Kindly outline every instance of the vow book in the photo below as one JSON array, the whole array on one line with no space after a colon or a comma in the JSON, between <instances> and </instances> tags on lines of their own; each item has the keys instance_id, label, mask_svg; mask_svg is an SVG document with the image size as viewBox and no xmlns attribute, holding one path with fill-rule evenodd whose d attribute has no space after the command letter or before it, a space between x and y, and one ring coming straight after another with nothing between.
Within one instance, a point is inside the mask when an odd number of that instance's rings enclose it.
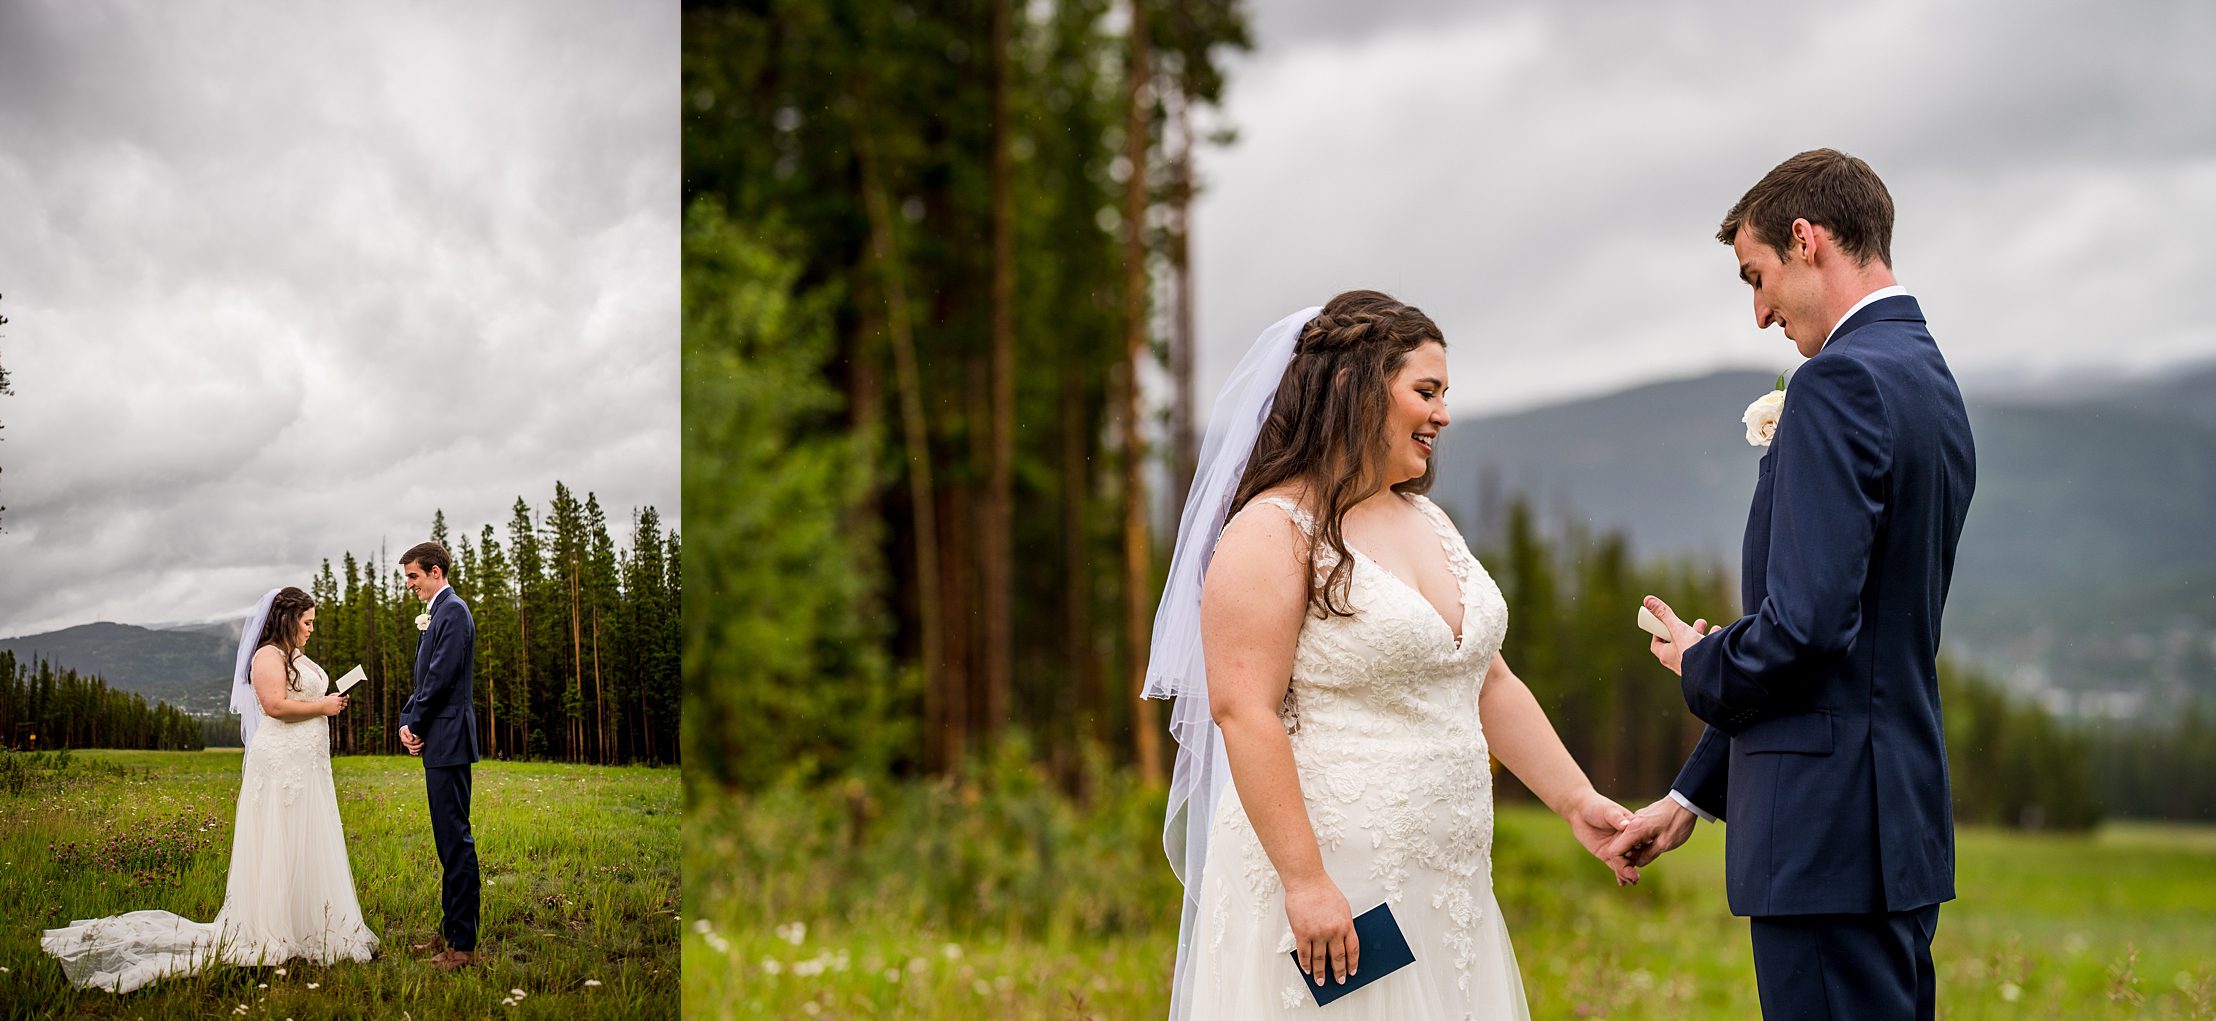
<instances>
[{"instance_id":1,"label":"vow book","mask_svg":"<svg viewBox=\"0 0 2216 1021\"><path fill-rule=\"evenodd\" d=\"M1414 962L1414 955L1387 904L1382 904L1352 919L1359 948L1359 970L1342 985L1328 976L1323 985L1317 985L1313 976L1301 973L1300 978L1320 1007L1328 1004ZM1317 963L1318 971L1329 972L1330 963L1326 960ZM1296 952L1291 955L1298 974L1298 956Z\"/></svg>"},{"instance_id":2,"label":"vow book","mask_svg":"<svg viewBox=\"0 0 2216 1021\"><path fill-rule=\"evenodd\" d=\"M358 665L334 681L335 693L343 695L352 687L364 680L366 676L361 666Z\"/></svg>"}]
</instances>

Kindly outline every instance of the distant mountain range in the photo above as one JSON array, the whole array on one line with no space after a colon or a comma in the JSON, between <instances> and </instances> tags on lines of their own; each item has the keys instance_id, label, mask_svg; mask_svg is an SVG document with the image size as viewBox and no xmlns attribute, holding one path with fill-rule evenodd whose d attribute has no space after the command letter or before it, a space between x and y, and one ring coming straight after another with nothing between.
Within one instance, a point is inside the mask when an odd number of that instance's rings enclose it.
<instances>
[{"instance_id":1,"label":"distant mountain range","mask_svg":"<svg viewBox=\"0 0 2216 1021\"><path fill-rule=\"evenodd\" d=\"M2191 698L2216 699L2216 442L2216 368L2204 367L2158 379L2105 384L2079 397L2053 386L2019 394L1966 392L1977 448L1978 484L1961 549L1946 623L1949 646L2005 676L2013 688L2066 713L2138 717ZM1624 532L1640 555L1692 555L1735 564L1760 450L1746 444L1739 418L1747 403L1775 385L1775 375L1733 372L1663 383L1511 415L1461 419L1441 437L1439 499L1476 544L1506 495L1530 499L1542 522Z\"/></svg>"},{"instance_id":2,"label":"distant mountain range","mask_svg":"<svg viewBox=\"0 0 2216 1021\"><path fill-rule=\"evenodd\" d=\"M2188 698L2216 700L2216 365L2147 380L2098 380L2076 392L2055 383L1967 393L1978 453L1978 485L1962 546L1945 627L1950 648L1999 673L2013 689L2068 714L2128 718L2161 714ZM1696 556L1734 565L1760 451L1746 444L1739 418L1746 404L1775 385L1774 374L1731 372L1661 383L1510 415L1460 418L1442 437L1440 482L1434 493L1478 547L1509 494L1531 499L1541 523L1625 532L1636 555ZM0 647L102 676L112 684L197 712L223 711L240 620L154 627L99 623L0 642Z\"/></svg>"},{"instance_id":3,"label":"distant mountain range","mask_svg":"<svg viewBox=\"0 0 2216 1021\"><path fill-rule=\"evenodd\" d=\"M13 651L20 660L42 660L104 678L115 689L136 692L195 714L219 714L227 710L239 629L243 621L180 626L160 630L106 621L38 635L0 640L0 649Z\"/></svg>"}]
</instances>

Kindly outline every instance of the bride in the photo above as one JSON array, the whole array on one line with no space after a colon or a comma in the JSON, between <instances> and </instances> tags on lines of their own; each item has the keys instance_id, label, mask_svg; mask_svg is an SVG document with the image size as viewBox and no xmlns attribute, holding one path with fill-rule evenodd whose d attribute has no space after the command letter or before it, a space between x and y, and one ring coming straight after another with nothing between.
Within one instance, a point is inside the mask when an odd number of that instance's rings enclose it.
<instances>
[{"instance_id":1,"label":"bride","mask_svg":"<svg viewBox=\"0 0 2216 1021\"><path fill-rule=\"evenodd\" d=\"M1424 313L1376 291L1350 291L1272 325L1235 370L1213 412L1156 624L1146 695L1177 699L1172 728L1180 747L1164 841L1186 889L1172 1006L1173 1019L1253 1019L1307 1015L1314 985L1343 984L1364 966L1352 916L1386 903L1415 960L1332 1006L1340 1018L1499 1021L1529 1017L1521 982L1491 882L1492 805L1490 753L1564 819L1589 851L1642 823L1596 790L1569 755L1533 695L1498 654L1508 625L1503 596L1445 516L1428 498L1435 438L1449 422L1444 337ZM1628 861L1613 861L1619 884L1638 879Z\"/></svg>"},{"instance_id":2,"label":"bride","mask_svg":"<svg viewBox=\"0 0 2216 1021\"><path fill-rule=\"evenodd\" d=\"M354 888L330 768L328 719L347 707L347 696L324 694L330 679L301 649L314 630L315 601L296 586L267 592L244 628L235 664L232 709L241 715L245 751L225 899L213 922L194 922L167 911L141 910L44 931L41 944L77 986L127 992L163 977L194 971L214 959L236 965L275 965L297 957L322 965L340 960L369 961L379 941L365 926Z\"/></svg>"}]
</instances>

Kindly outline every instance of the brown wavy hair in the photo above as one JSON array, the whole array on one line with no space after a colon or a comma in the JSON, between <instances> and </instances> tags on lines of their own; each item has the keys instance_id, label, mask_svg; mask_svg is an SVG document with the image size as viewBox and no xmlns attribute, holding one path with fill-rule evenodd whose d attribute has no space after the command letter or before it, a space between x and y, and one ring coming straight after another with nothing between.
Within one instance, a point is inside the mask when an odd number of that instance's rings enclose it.
<instances>
[{"instance_id":1,"label":"brown wavy hair","mask_svg":"<svg viewBox=\"0 0 2216 1021\"><path fill-rule=\"evenodd\" d=\"M1307 553L1310 578L1309 607L1318 617L1354 615L1345 605L1353 556L1343 537L1343 513L1381 488L1378 473L1393 440L1387 433L1391 382L1409 354L1426 343L1445 344L1442 332L1424 312L1375 290L1352 290L1337 295L1302 330L1234 496L1230 513L1235 514L1258 495L1285 483L1298 483L1305 491L1304 503L1320 527ZM1395 493L1428 493L1435 477L1435 460L1422 476L1393 486ZM1326 543L1338 556L1326 577L1316 578L1317 552Z\"/></svg>"},{"instance_id":2,"label":"brown wavy hair","mask_svg":"<svg viewBox=\"0 0 2216 1021\"><path fill-rule=\"evenodd\" d=\"M288 690L300 693L299 672L294 660L301 647L297 644L302 618L317 605L311 595L296 587L285 587L275 596L258 640L257 649L263 646L275 646L280 652L286 673Z\"/></svg>"}]
</instances>

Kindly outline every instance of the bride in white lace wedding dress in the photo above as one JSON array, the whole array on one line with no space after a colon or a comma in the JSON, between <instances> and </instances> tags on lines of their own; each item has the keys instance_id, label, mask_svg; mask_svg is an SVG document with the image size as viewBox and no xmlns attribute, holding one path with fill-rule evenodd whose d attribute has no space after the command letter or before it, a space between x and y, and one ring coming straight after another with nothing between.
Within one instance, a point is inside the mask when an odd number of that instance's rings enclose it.
<instances>
[{"instance_id":1,"label":"bride in white lace wedding dress","mask_svg":"<svg viewBox=\"0 0 2216 1021\"><path fill-rule=\"evenodd\" d=\"M1638 824L1620 805L1598 794L1566 751L1530 691L1498 655L1509 624L1502 594L1444 514L1428 499L1433 441L1447 424L1445 348L1437 327L1418 310L1375 292L1353 291L1282 321L1256 344L1216 407L1157 626L1148 694L1179 699L1173 728L1181 747L1165 840L1188 888L1171 1016L1177 1020L1299 1018L1317 1009L1312 983L1334 984L1367 968L1351 917L1387 903L1415 962L1331 1003L1325 1016L1368 1021L1518 1021L1529 1016L1514 953L1492 888L1492 755L1561 815L1589 851ZM1619 883L1637 881L1628 861L1610 861ZM1236 395L1268 387L1259 411ZM1218 416L1253 428L1219 428Z\"/></svg>"},{"instance_id":2,"label":"bride in white lace wedding dress","mask_svg":"<svg viewBox=\"0 0 2216 1021\"><path fill-rule=\"evenodd\" d=\"M371 959L379 942L365 925L355 891L330 768L328 719L346 706L345 696L322 694L329 686L327 674L299 650L313 629L314 601L298 588L286 588L268 593L244 632L234 684L234 709L240 712L246 743L225 899L213 922L200 923L164 910L140 910L47 930L40 943L76 985L125 993L163 977L191 972L215 960L237 965L274 965L297 958L316 963Z\"/></svg>"}]
</instances>

